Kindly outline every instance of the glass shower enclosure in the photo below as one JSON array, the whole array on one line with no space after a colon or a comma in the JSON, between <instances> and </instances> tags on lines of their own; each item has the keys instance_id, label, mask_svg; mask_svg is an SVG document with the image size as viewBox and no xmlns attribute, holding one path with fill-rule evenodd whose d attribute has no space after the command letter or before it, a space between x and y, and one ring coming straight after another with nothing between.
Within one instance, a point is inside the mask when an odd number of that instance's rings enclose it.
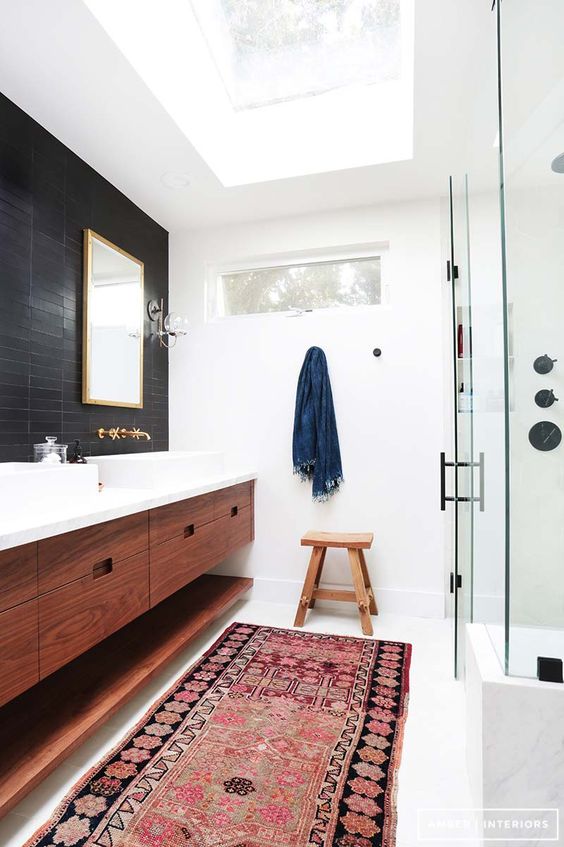
<instances>
[{"instance_id":1,"label":"glass shower enclosure","mask_svg":"<svg viewBox=\"0 0 564 847\"><path fill-rule=\"evenodd\" d=\"M464 623L471 621L485 624L505 673L536 678L538 657L564 659L564 318L564 8L563 0L505 0L496 3L485 24L492 48L488 95L480 103L480 113L490 132L488 143L469 140L467 173L450 178L448 205L448 271L452 322L453 452L441 464L443 507L453 509L455 534L452 578L456 675L464 673Z\"/></svg>"}]
</instances>

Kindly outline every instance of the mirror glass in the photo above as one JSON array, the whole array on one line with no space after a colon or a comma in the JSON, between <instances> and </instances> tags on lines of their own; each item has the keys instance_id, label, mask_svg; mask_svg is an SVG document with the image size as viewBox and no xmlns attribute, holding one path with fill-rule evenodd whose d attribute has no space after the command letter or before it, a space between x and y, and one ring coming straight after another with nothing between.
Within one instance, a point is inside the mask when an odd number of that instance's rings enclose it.
<instances>
[{"instance_id":1,"label":"mirror glass","mask_svg":"<svg viewBox=\"0 0 564 847\"><path fill-rule=\"evenodd\" d=\"M84 329L83 370L83 403L140 408L143 404L142 390L143 378L143 263L91 230L84 230Z\"/></svg>"}]
</instances>

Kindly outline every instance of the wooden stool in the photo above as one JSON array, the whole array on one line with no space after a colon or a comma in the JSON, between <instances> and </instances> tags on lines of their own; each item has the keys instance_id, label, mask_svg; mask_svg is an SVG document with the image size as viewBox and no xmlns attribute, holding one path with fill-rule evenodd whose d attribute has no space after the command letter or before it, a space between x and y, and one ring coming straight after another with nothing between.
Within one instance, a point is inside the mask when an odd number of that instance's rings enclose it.
<instances>
[{"instance_id":1,"label":"wooden stool","mask_svg":"<svg viewBox=\"0 0 564 847\"><path fill-rule=\"evenodd\" d=\"M363 549L370 549L373 541L373 533L339 533L310 531L301 538L301 545L313 547L301 597L293 626L299 627L303 626L308 608L313 608L317 599L355 602L358 606L362 629L364 635L374 635L370 615L379 613L377 607L369 577ZM354 587L354 591L319 588L327 547L347 549Z\"/></svg>"}]
</instances>

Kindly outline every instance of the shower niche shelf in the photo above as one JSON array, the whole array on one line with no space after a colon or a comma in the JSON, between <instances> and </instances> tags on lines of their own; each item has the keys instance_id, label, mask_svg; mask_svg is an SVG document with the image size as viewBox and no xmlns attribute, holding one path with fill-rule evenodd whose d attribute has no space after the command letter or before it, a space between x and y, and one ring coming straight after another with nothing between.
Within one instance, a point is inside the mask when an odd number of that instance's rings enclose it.
<instances>
[{"instance_id":1,"label":"shower niche shelf","mask_svg":"<svg viewBox=\"0 0 564 847\"><path fill-rule=\"evenodd\" d=\"M489 348L482 348L478 355L472 348L472 329L468 325L468 307L457 306L457 351L456 366L457 388L457 410L459 414L482 413L504 413L504 362L503 323L499 309L486 308L480 317L481 323L487 322L491 328ZM515 367L513 317L513 303L508 305L508 356L510 412L514 411L514 375ZM475 394L472 389L477 383L480 387L480 392ZM483 336L479 339L483 344Z\"/></svg>"}]
</instances>

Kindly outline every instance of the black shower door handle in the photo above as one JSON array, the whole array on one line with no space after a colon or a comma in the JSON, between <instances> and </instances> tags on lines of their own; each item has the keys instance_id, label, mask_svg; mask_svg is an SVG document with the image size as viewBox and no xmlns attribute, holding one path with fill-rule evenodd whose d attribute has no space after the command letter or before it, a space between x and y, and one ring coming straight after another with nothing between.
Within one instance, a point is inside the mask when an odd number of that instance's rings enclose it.
<instances>
[{"instance_id":1,"label":"black shower door handle","mask_svg":"<svg viewBox=\"0 0 564 847\"><path fill-rule=\"evenodd\" d=\"M441 511L445 511L447 502L475 502L479 503L480 511L485 512L485 454L480 452L478 462L458 462L446 461L446 454L441 451L440 458L440 495ZM479 467L479 497L446 496L446 467L453 467L457 469L462 467L469 468Z\"/></svg>"},{"instance_id":2,"label":"black shower door handle","mask_svg":"<svg viewBox=\"0 0 564 847\"><path fill-rule=\"evenodd\" d=\"M485 512L485 454L482 452L480 452L479 457L479 496L480 512Z\"/></svg>"},{"instance_id":3,"label":"black shower door handle","mask_svg":"<svg viewBox=\"0 0 564 847\"><path fill-rule=\"evenodd\" d=\"M446 511L446 504L447 500L451 501L456 498L446 497L446 467L453 467L455 463L446 461L446 456L445 452L441 452L440 457L440 491L441 511Z\"/></svg>"}]
</instances>

